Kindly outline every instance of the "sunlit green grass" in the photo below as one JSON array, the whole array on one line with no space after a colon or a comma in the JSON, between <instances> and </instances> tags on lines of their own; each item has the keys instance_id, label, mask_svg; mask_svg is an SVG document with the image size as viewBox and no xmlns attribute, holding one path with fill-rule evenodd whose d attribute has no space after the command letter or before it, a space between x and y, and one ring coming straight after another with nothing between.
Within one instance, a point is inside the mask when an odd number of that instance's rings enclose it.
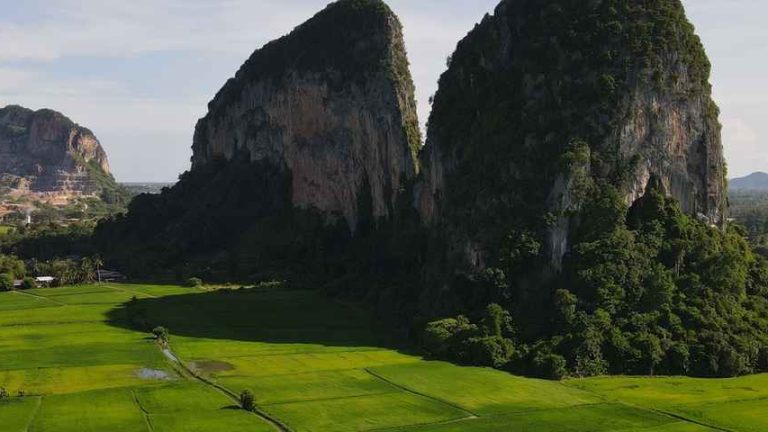
<instances>
[{"instance_id":1,"label":"sunlit green grass","mask_svg":"<svg viewBox=\"0 0 768 432\"><path fill-rule=\"evenodd\" d=\"M218 391L193 383L178 382L159 387L139 389L135 391L136 401L147 414L149 421L152 425L155 432L182 432L237 431L250 431L257 432L273 430L269 425L254 415L237 409L228 398Z\"/></svg>"},{"instance_id":2,"label":"sunlit green grass","mask_svg":"<svg viewBox=\"0 0 768 432\"><path fill-rule=\"evenodd\" d=\"M506 373L490 369L461 367L442 362L421 362L411 364L380 367L372 368L376 374L416 392L438 398L459 406L478 415L488 415L567 407L571 406L598 403L602 399L590 393L566 387L556 382L516 377Z\"/></svg>"},{"instance_id":3,"label":"sunlit green grass","mask_svg":"<svg viewBox=\"0 0 768 432\"><path fill-rule=\"evenodd\" d=\"M147 334L107 324L108 315L133 298L150 298L158 294L173 294L196 292L182 287L114 286L106 284L59 288L50 288L0 294L0 385L14 395L21 391L28 396L0 402L0 430L38 431L147 431L150 423L154 432L219 431L264 431L273 429L259 417L232 407L232 401L220 392L209 389L200 383L185 381L173 369ZM165 371L167 379L150 379L141 376L139 372L146 369ZM34 420L27 429L28 421L34 414ZM141 407L140 398L148 407Z\"/></svg>"},{"instance_id":4,"label":"sunlit green grass","mask_svg":"<svg viewBox=\"0 0 768 432\"><path fill-rule=\"evenodd\" d=\"M768 374L724 379L702 379L682 377L609 377L567 381L568 386L585 390L599 394L610 400L620 400L629 403L657 408L667 408L682 405L697 404L705 401L709 403L738 400L764 398L768 397Z\"/></svg>"},{"instance_id":5,"label":"sunlit green grass","mask_svg":"<svg viewBox=\"0 0 768 432\"><path fill-rule=\"evenodd\" d=\"M133 432L147 432L147 425L142 413L137 406L130 391L123 389L116 389L61 395L46 396L43 400L39 411L32 424L32 429L37 432L97 432L110 431Z\"/></svg>"},{"instance_id":6,"label":"sunlit green grass","mask_svg":"<svg viewBox=\"0 0 768 432\"><path fill-rule=\"evenodd\" d=\"M740 431L759 432L768 431L768 400L764 399L737 401L722 403L711 403L700 405L678 407L673 410L688 417L699 419L704 422Z\"/></svg>"},{"instance_id":7,"label":"sunlit green grass","mask_svg":"<svg viewBox=\"0 0 768 432\"><path fill-rule=\"evenodd\" d=\"M622 405L610 404L601 404L550 410L543 410L507 415L502 415L447 424L410 427L398 429L403 432L462 432L467 431L480 432L516 431L535 432L617 432L643 431L652 432L706 432L712 429L643 410Z\"/></svg>"},{"instance_id":8,"label":"sunlit green grass","mask_svg":"<svg viewBox=\"0 0 768 432\"><path fill-rule=\"evenodd\" d=\"M394 348L385 334L362 310L327 299L313 291L267 289L216 292L173 286L109 284L0 293L0 387L6 387L14 397L0 404L0 430L32 432L109 431L196 432L267 431L275 428L257 415L240 410L222 390L204 384L170 363L147 333L133 329L128 318L137 306L150 326L163 325L170 329L172 349L191 370L234 394L251 389L260 409L297 431L358 431L383 429L413 432L477 432L515 430L531 432L605 432L609 431L694 432L713 430L704 425L745 432L768 431L768 375L722 380L702 380L686 378L602 378L554 382L517 377L492 369L463 367L422 358ZM165 379L141 377L140 370L165 371ZM15 397L21 389L27 396Z\"/></svg>"},{"instance_id":9,"label":"sunlit green grass","mask_svg":"<svg viewBox=\"0 0 768 432\"><path fill-rule=\"evenodd\" d=\"M739 431L768 431L768 374L725 379L701 379L682 377L612 377L570 381L567 385L591 391L607 399L620 401L643 407L653 408L696 420L706 424L724 427Z\"/></svg>"},{"instance_id":10,"label":"sunlit green grass","mask_svg":"<svg viewBox=\"0 0 768 432\"><path fill-rule=\"evenodd\" d=\"M0 402L0 430L7 432L28 432L28 425L36 411L40 402L40 397L26 397L24 398L15 398L6 401Z\"/></svg>"},{"instance_id":11,"label":"sunlit green grass","mask_svg":"<svg viewBox=\"0 0 768 432\"><path fill-rule=\"evenodd\" d=\"M467 414L459 410L437 401L406 393L389 393L377 395L369 395L350 398L325 399L313 401L270 405L264 409L283 419L297 431L349 431L396 427L406 425L434 423L466 418Z\"/></svg>"},{"instance_id":12,"label":"sunlit green grass","mask_svg":"<svg viewBox=\"0 0 768 432\"><path fill-rule=\"evenodd\" d=\"M254 392L257 402L262 405L323 399L361 396L375 394L398 392L397 388L385 382L362 370L347 370L343 371L311 372L297 374L258 378L242 376L227 377L217 380L221 384L238 392L249 389Z\"/></svg>"}]
</instances>

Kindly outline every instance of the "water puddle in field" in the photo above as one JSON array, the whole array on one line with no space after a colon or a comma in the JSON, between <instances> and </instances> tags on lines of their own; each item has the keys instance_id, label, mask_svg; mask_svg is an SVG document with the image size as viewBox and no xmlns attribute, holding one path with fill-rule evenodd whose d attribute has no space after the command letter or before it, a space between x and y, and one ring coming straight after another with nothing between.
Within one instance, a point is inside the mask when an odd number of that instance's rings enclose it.
<instances>
[{"instance_id":1,"label":"water puddle in field","mask_svg":"<svg viewBox=\"0 0 768 432\"><path fill-rule=\"evenodd\" d=\"M193 371L198 373L213 374L220 372L229 371L235 369L233 365L225 362L220 361L208 360L192 362L189 365Z\"/></svg>"},{"instance_id":2,"label":"water puddle in field","mask_svg":"<svg viewBox=\"0 0 768 432\"><path fill-rule=\"evenodd\" d=\"M141 379L150 380L171 380L172 378L170 374L166 371L146 368L143 368L136 371L136 375Z\"/></svg>"}]
</instances>

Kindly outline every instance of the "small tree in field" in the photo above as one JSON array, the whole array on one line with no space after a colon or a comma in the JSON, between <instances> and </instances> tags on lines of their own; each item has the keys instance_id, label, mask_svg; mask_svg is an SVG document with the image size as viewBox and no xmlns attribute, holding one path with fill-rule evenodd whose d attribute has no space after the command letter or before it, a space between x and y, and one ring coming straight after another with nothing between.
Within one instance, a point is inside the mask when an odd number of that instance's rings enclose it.
<instances>
[{"instance_id":1,"label":"small tree in field","mask_svg":"<svg viewBox=\"0 0 768 432\"><path fill-rule=\"evenodd\" d=\"M0 400L8 399L10 395L6 389L2 387L0 387Z\"/></svg>"},{"instance_id":2,"label":"small tree in field","mask_svg":"<svg viewBox=\"0 0 768 432\"><path fill-rule=\"evenodd\" d=\"M169 332L167 328L160 326L156 326L152 331L152 333L157 341L162 343L164 344L168 342L169 340Z\"/></svg>"},{"instance_id":3,"label":"small tree in field","mask_svg":"<svg viewBox=\"0 0 768 432\"><path fill-rule=\"evenodd\" d=\"M27 277L23 279L22 285L22 289L33 289L38 287L35 279L31 277Z\"/></svg>"},{"instance_id":4,"label":"small tree in field","mask_svg":"<svg viewBox=\"0 0 768 432\"><path fill-rule=\"evenodd\" d=\"M245 390L241 392L239 399L241 407L246 411L253 412L255 408L254 401L254 397L253 393L249 390Z\"/></svg>"},{"instance_id":5,"label":"small tree in field","mask_svg":"<svg viewBox=\"0 0 768 432\"><path fill-rule=\"evenodd\" d=\"M196 277L192 277L187 280L186 285L189 287L198 288L196 287L200 287L204 284L203 283L202 279Z\"/></svg>"},{"instance_id":6,"label":"small tree in field","mask_svg":"<svg viewBox=\"0 0 768 432\"><path fill-rule=\"evenodd\" d=\"M14 286L14 279L11 274L4 273L0 275L0 292L5 291L9 291L13 290Z\"/></svg>"}]
</instances>

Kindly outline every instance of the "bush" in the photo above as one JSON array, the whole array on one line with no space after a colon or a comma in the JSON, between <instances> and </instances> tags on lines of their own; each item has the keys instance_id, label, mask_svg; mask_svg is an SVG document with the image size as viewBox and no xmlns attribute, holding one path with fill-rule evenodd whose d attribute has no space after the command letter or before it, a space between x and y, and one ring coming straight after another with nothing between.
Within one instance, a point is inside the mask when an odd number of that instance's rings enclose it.
<instances>
[{"instance_id":1,"label":"bush","mask_svg":"<svg viewBox=\"0 0 768 432\"><path fill-rule=\"evenodd\" d=\"M14 279L12 275L5 273L1 274L0 275L0 291L10 291L14 289Z\"/></svg>"},{"instance_id":2,"label":"bush","mask_svg":"<svg viewBox=\"0 0 768 432\"><path fill-rule=\"evenodd\" d=\"M428 352L435 356L456 355L458 350L458 346L462 338L467 335L471 335L477 332L477 326L473 324L465 316L459 316L456 318L449 318L428 323L423 334L423 345Z\"/></svg>"},{"instance_id":3,"label":"bush","mask_svg":"<svg viewBox=\"0 0 768 432\"><path fill-rule=\"evenodd\" d=\"M23 279L22 285L22 289L34 289L38 287L37 282L34 278L30 277L27 277Z\"/></svg>"},{"instance_id":4,"label":"bush","mask_svg":"<svg viewBox=\"0 0 768 432\"><path fill-rule=\"evenodd\" d=\"M768 347L763 347L759 348L758 359L758 366L759 372L768 372Z\"/></svg>"},{"instance_id":5,"label":"bush","mask_svg":"<svg viewBox=\"0 0 768 432\"><path fill-rule=\"evenodd\" d=\"M566 361L564 357L556 354L542 354L544 353L535 355L533 362L533 366L535 375L539 376L539 377L558 381L563 379L567 376Z\"/></svg>"},{"instance_id":6,"label":"bush","mask_svg":"<svg viewBox=\"0 0 768 432\"><path fill-rule=\"evenodd\" d=\"M11 396L9 394L8 392L5 388L1 387L0 388L0 400L7 399Z\"/></svg>"},{"instance_id":7,"label":"bush","mask_svg":"<svg viewBox=\"0 0 768 432\"><path fill-rule=\"evenodd\" d=\"M507 364L511 359L515 352L514 344L511 340L497 336L488 336L484 337L477 337L471 338L465 341L461 360L469 364L489 367L500 368Z\"/></svg>"},{"instance_id":8,"label":"bush","mask_svg":"<svg viewBox=\"0 0 768 432\"><path fill-rule=\"evenodd\" d=\"M187 280L186 282L186 286L195 288L200 287L204 284L203 283L202 279L196 277L192 277Z\"/></svg>"},{"instance_id":9,"label":"bush","mask_svg":"<svg viewBox=\"0 0 768 432\"><path fill-rule=\"evenodd\" d=\"M169 331L165 327L160 326L156 327L152 330L152 332L153 336L154 334L156 340L161 342L166 343L169 341Z\"/></svg>"},{"instance_id":10,"label":"bush","mask_svg":"<svg viewBox=\"0 0 768 432\"><path fill-rule=\"evenodd\" d=\"M684 375L689 372L690 364L690 351L687 345L681 343L677 343L672 345L667 352L668 373L676 375Z\"/></svg>"},{"instance_id":11,"label":"bush","mask_svg":"<svg viewBox=\"0 0 768 432\"><path fill-rule=\"evenodd\" d=\"M241 392L239 397L241 408L247 411L252 412L255 410L254 397L253 393L249 390L245 390Z\"/></svg>"}]
</instances>

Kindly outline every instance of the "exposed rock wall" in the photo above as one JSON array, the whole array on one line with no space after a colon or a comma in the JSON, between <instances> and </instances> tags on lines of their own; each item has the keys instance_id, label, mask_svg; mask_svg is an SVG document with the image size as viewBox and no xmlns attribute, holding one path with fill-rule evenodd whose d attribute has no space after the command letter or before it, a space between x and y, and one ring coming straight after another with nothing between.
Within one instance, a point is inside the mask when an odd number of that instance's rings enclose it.
<instances>
[{"instance_id":1,"label":"exposed rock wall","mask_svg":"<svg viewBox=\"0 0 768 432\"><path fill-rule=\"evenodd\" d=\"M107 156L96 137L91 131L76 124L62 114L49 110L34 111L17 106L8 106L0 110L0 173L8 180L31 192L58 195L90 195L99 192L99 185L93 180L88 165L100 170L107 176L111 175Z\"/></svg>"},{"instance_id":2,"label":"exposed rock wall","mask_svg":"<svg viewBox=\"0 0 768 432\"><path fill-rule=\"evenodd\" d=\"M287 36L274 42L255 52L233 79L229 81L209 105L209 112L197 125L193 147L193 170L218 159L230 160L240 158L252 161L267 161L290 173L293 206L317 209L331 220L342 217L354 231L360 217L360 202L370 200L373 218L391 217L398 195L417 174L416 153L420 144L413 85L408 70L401 26L396 16L379 0L342 0L331 5Z\"/></svg>"},{"instance_id":3,"label":"exposed rock wall","mask_svg":"<svg viewBox=\"0 0 768 432\"><path fill-rule=\"evenodd\" d=\"M643 194L651 176L659 176L669 194L678 200L685 211L719 225L725 218L724 164L717 107L712 100L709 82L709 63L679 0L649 4L624 0L612 2L505 0L459 43L436 94L425 148L420 156L424 181L417 187L416 205L425 221L447 236L456 256L473 268L499 264L510 249L534 236L542 247L541 256L549 269L558 269L578 220L575 216L583 202L583 182L606 182L616 187L629 205ZM584 143L588 158L575 166L568 159L577 143ZM574 172L585 178L574 179Z\"/></svg>"},{"instance_id":4,"label":"exposed rock wall","mask_svg":"<svg viewBox=\"0 0 768 432\"><path fill-rule=\"evenodd\" d=\"M677 77L673 87L665 91L649 90L647 86L639 85L632 89L628 97L623 117L610 140L612 145L618 146L625 159L637 158L638 164L624 190L629 205L643 195L651 176L655 175L661 179L668 194L679 201L684 211L690 214L704 217L714 225L724 222L726 208L725 169L717 109L712 100L710 94L694 92L687 76L685 64L674 58L669 64L668 70Z\"/></svg>"}]
</instances>

